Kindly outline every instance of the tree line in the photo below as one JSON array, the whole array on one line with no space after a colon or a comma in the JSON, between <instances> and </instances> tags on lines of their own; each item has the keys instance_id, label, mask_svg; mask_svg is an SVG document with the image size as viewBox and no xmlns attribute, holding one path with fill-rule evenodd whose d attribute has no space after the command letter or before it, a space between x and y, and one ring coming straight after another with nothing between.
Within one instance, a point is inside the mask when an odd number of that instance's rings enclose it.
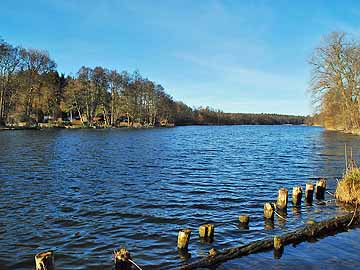
<instances>
[{"instance_id":1,"label":"tree line","mask_svg":"<svg viewBox=\"0 0 360 270\"><path fill-rule=\"evenodd\" d=\"M75 76L61 74L57 71L55 62L49 55L47 51L36 49L28 49L12 45L0 38L0 125L16 125L20 123L31 125L47 122L58 123L71 123L86 126L103 126L107 127L124 125L129 126L185 125L226 124L230 125L239 124L304 124L304 117L272 114L243 114L227 113L207 107L191 108L182 102L176 101L166 92L162 85L143 77L138 71L131 73L124 71L120 72L100 67L81 67Z\"/></svg>"},{"instance_id":2,"label":"tree line","mask_svg":"<svg viewBox=\"0 0 360 270\"><path fill-rule=\"evenodd\" d=\"M321 125L327 128L350 131L355 130L360 128L360 45L359 41L352 39L345 33L333 32L324 38L320 46L316 48L310 62L312 69L311 90L316 110L315 114L311 120L311 124Z\"/></svg>"}]
</instances>

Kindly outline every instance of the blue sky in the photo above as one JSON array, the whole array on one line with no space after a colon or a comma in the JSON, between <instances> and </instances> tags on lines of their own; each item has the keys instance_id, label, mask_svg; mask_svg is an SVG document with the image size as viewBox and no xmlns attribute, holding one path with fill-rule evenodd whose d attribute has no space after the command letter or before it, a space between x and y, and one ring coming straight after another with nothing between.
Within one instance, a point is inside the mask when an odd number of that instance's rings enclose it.
<instances>
[{"instance_id":1,"label":"blue sky","mask_svg":"<svg viewBox=\"0 0 360 270\"><path fill-rule=\"evenodd\" d=\"M59 71L69 74L75 74L82 65L93 67L98 65L112 69L133 71L137 69L146 77L163 85L168 93L191 106L209 106L228 112L270 112L292 114L308 114L312 112L310 98L307 91L310 77L310 67L307 62L316 46L320 44L321 37L333 31L345 31L358 38L360 31L360 1L249 1L233 0L145 1L131 0L127 1L115 0L35 0L31 1L19 0L1 0L0 36L11 44L27 47L46 49L57 63Z\"/></svg>"}]
</instances>

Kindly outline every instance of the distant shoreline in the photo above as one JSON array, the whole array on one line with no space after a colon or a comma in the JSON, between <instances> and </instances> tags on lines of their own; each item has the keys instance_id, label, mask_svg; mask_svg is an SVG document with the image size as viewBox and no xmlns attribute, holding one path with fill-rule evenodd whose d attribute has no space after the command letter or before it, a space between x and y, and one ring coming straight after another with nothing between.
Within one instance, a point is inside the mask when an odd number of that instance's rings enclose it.
<instances>
[{"instance_id":1,"label":"distant shoreline","mask_svg":"<svg viewBox=\"0 0 360 270\"><path fill-rule=\"evenodd\" d=\"M304 124L181 124L183 125L160 126L151 126L145 127L147 126L135 127L100 127L92 126L94 127L78 126L50 126L52 127L40 126L23 127L19 126L6 126L0 127L0 131L7 131L30 130L42 130L61 129L82 130L105 129L133 130L146 129L159 129L179 127L192 126L220 126L218 127L225 126L311 126ZM358 131L357 135L360 135L360 131ZM335 130L338 131L340 130Z\"/></svg>"}]
</instances>

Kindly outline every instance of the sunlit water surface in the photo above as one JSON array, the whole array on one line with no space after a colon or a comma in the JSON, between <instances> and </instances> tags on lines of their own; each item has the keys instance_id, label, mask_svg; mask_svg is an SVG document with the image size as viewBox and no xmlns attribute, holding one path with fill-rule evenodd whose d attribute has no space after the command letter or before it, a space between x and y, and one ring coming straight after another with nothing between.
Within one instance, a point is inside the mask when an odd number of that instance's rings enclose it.
<instances>
[{"instance_id":1,"label":"sunlit water surface","mask_svg":"<svg viewBox=\"0 0 360 270\"><path fill-rule=\"evenodd\" d=\"M311 178L322 176L328 177L328 190L334 191L337 177L342 174L344 166L344 145L353 150L353 156L360 158L360 137L327 131L316 127L290 126L194 126L166 129L126 130L53 130L31 131L0 131L0 269L30 269L34 267L33 257L35 253L49 249L55 250L57 269L112 269L112 251L121 246L126 246L131 252L133 258L144 269L175 269L206 254L211 247L219 249L232 247L292 230L302 226L310 219L318 221L344 212L330 201L325 205L302 206L300 211L295 211L289 206L287 221L275 220L274 229L265 229L262 215L264 202L275 200L279 187L285 187L291 190L294 185L303 185ZM294 247L287 247L282 258L277 261L270 252L260 253L225 263L217 269L291 269L360 269L360 230L356 230L323 239L315 243L304 243ZM176 246L178 229L188 227L193 229L190 245L191 257L187 262L180 258ZM211 221L216 225L214 243L200 243L197 234L198 225ZM252 217L249 230L239 227L238 214L247 213ZM326 200L332 199L328 194Z\"/></svg>"}]
</instances>

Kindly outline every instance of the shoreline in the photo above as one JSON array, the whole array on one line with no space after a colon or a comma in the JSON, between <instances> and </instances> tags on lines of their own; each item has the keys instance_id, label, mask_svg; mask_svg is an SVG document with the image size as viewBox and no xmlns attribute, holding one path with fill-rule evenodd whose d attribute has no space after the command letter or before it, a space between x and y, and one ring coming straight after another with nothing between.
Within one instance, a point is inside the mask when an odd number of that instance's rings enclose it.
<instances>
[{"instance_id":1,"label":"shoreline","mask_svg":"<svg viewBox=\"0 0 360 270\"><path fill-rule=\"evenodd\" d=\"M142 129L165 128L169 128L189 126L310 126L312 125L298 124L300 125L290 124L211 124L213 123L205 124L197 124L182 124L174 125L176 124L171 124L164 126L122 126L118 127L112 126L108 127L98 126L58 126L54 125L50 126L43 125L33 126L0 126L0 131L4 131L25 130L36 130L59 129L86 129L90 130L95 129ZM358 134L360 136L360 129Z\"/></svg>"},{"instance_id":2,"label":"shoreline","mask_svg":"<svg viewBox=\"0 0 360 270\"><path fill-rule=\"evenodd\" d=\"M329 128L321 126L319 127L323 127L325 130L329 131L340 132L346 134L356 135L359 136L360 134L360 129L353 129L347 130L343 129Z\"/></svg>"}]
</instances>

